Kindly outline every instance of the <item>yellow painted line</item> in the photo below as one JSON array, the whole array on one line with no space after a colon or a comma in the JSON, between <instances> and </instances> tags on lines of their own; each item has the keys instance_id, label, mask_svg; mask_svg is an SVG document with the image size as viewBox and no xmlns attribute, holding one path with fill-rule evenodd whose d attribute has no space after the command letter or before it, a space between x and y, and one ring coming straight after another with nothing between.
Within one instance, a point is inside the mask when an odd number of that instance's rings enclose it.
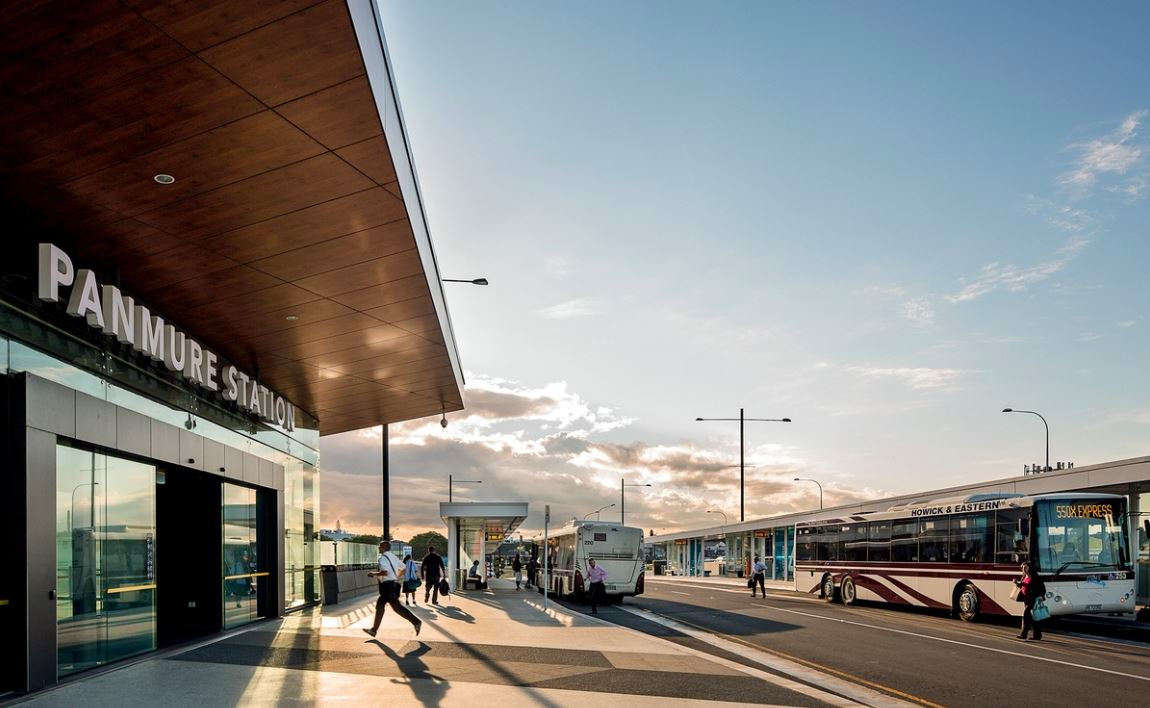
<instances>
[{"instance_id":1,"label":"yellow painted line","mask_svg":"<svg viewBox=\"0 0 1150 708\"><path fill-rule=\"evenodd\" d=\"M270 572L258 572L254 573L224 576L224 580L229 580L246 578L255 577L261 577L270 575Z\"/></svg>"},{"instance_id":2,"label":"yellow painted line","mask_svg":"<svg viewBox=\"0 0 1150 708\"><path fill-rule=\"evenodd\" d=\"M128 585L110 588L105 591L108 594L114 594L141 590L156 589L156 583L152 583L150 584Z\"/></svg>"},{"instance_id":3,"label":"yellow painted line","mask_svg":"<svg viewBox=\"0 0 1150 708\"><path fill-rule=\"evenodd\" d=\"M709 633L716 634L730 641L736 642L757 650L772 654L788 660L838 676L855 683L861 684L879 691L895 695L931 708L944 708L942 706L912 694L904 692L822 664L785 653L776 649L770 648L741 639L735 636L716 632L711 629L698 625L677 617L675 621Z\"/></svg>"}]
</instances>

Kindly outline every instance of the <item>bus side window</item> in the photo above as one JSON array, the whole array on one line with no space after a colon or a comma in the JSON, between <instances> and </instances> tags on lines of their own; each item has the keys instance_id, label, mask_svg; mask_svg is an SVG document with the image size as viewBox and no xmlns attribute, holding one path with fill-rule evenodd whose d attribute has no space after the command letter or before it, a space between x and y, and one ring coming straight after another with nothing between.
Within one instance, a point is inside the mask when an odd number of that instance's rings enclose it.
<instances>
[{"instance_id":1,"label":"bus side window","mask_svg":"<svg viewBox=\"0 0 1150 708\"><path fill-rule=\"evenodd\" d=\"M996 512L996 550L994 562L1001 564L1017 564L1027 559L1029 552L1030 520L1029 515L1030 509L1001 509Z\"/></svg>"},{"instance_id":2,"label":"bus side window","mask_svg":"<svg viewBox=\"0 0 1150 708\"><path fill-rule=\"evenodd\" d=\"M891 560L897 562L915 562L919 561L917 531L917 522L913 520L893 521L891 533Z\"/></svg>"}]
</instances>

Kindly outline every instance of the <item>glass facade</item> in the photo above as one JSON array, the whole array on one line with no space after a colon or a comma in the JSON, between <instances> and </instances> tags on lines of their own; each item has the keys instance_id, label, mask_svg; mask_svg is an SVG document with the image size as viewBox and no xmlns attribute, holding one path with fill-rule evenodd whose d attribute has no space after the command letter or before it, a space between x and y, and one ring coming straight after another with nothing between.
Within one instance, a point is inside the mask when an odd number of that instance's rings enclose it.
<instances>
[{"instance_id":1,"label":"glass facade","mask_svg":"<svg viewBox=\"0 0 1150 708\"><path fill-rule=\"evenodd\" d=\"M291 609L319 602L320 585L318 581L320 544L316 527L319 505L319 488L318 473L314 467L297 460L290 460L285 466L284 511L285 607Z\"/></svg>"},{"instance_id":2,"label":"glass facade","mask_svg":"<svg viewBox=\"0 0 1150 708\"><path fill-rule=\"evenodd\" d=\"M59 444L56 463L56 540L57 576L56 587L58 674L65 675L156 648L155 537L155 466Z\"/></svg>"},{"instance_id":3,"label":"glass facade","mask_svg":"<svg viewBox=\"0 0 1150 708\"><path fill-rule=\"evenodd\" d=\"M222 539L223 577L223 628L231 628L259 618L257 596L258 584L267 573L261 573L258 554L256 490L229 483L222 483Z\"/></svg>"}]
</instances>

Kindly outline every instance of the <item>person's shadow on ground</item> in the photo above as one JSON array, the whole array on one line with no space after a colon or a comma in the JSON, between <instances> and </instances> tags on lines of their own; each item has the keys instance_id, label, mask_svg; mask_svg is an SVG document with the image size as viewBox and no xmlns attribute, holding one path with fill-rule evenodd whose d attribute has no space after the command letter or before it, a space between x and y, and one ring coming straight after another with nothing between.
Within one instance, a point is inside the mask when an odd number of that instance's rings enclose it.
<instances>
[{"instance_id":1,"label":"person's shadow on ground","mask_svg":"<svg viewBox=\"0 0 1150 708\"><path fill-rule=\"evenodd\" d=\"M446 680L429 672L429 667L421 657L431 651L431 646L419 641L415 648L401 655L385 643L377 639L373 639L366 643L377 645L388 657L394 661L404 676L404 679L392 679L393 683L407 685L411 691L413 697L425 706L432 707L439 706L449 688ZM412 679L418 680L419 684L413 684Z\"/></svg>"},{"instance_id":2,"label":"person's shadow on ground","mask_svg":"<svg viewBox=\"0 0 1150 708\"><path fill-rule=\"evenodd\" d=\"M439 608L439 614L444 617L451 619L458 620L468 623L475 623L475 617L460 608L453 606L444 606Z\"/></svg>"}]
</instances>

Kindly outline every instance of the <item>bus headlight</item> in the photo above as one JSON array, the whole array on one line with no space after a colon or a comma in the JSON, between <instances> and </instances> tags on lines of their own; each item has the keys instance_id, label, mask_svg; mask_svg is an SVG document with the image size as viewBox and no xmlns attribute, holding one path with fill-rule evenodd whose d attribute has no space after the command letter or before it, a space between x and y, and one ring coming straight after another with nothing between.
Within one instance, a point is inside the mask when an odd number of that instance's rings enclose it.
<instances>
[{"instance_id":1,"label":"bus headlight","mask_svg":"<svg viewBox=\"0 0 1150 708\"><path fill-rule=\"evenodd\" d=\"M1062 603L1063 600L1061 596L1059 595L1060 596L1055 596L1054 599L1056 603Z\"/></svg>"},{"instance_id":2,"label":"bus headlight","mask_svg":"<svg viewBox=\"0 0 1150 708\"><path fill-rule=\"evenodd\" d=\"M1046 594L1046 598L1049 599L1053 597L1053 592L1048 591Z\"/></svg>"}]
</instances>

